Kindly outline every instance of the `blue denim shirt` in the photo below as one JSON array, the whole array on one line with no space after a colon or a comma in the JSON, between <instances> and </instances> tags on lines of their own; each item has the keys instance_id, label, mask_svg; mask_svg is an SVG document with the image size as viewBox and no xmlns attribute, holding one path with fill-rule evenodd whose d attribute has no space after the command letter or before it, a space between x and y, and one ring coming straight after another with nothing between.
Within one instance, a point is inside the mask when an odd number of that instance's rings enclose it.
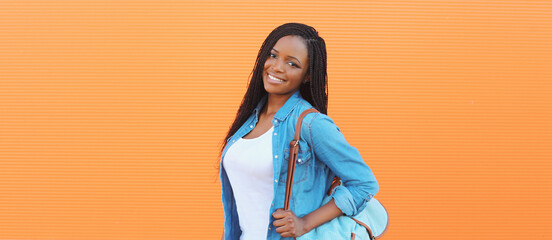
<instances>
[{"instance_id":1,"label":"blue denim shirt","mask_svg":"<svg viewBox=\"0 0 552 240\"><path fill-rule=\"evenodd\" d=\"M346 215L354 215L361 210L365 202L370 200L379 190L379 186L370 168L366 165L357 149L349 144L331 118L321 113L308 113L302 123L297 162L290 203L290 208L299 218L319 208L325 195L329 189L333 179L336 175L342 179L342 185L334 189L332 196L338 208ZM297 90L277 112L272 121L274 128L272 139L274 179L273 183L274 197L271 204L270 213L272 214L276 209L284 207L285 189L287 173L290 143L294 136L297 119L302 112L313 106L303 98ZM228 143L221 156L220 175L222 190L222 200L224 212L224 239L238 240L241 234L236 205L231 185L222 164L225 153L234 142L248 133L256 126L260 112L267 100L266 94L248 119L232 137L227 139ZM293 239L291 238L282 238L272 224L274 219L271 214L267 234L267 239Z\"/></svg>"}]
</instances>

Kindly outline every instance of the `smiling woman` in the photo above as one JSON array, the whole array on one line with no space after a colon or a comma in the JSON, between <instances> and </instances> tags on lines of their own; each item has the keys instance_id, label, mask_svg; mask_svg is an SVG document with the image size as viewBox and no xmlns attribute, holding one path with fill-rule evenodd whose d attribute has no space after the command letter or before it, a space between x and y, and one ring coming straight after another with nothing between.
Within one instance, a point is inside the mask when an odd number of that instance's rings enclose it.
<instances>
[{"instance_id":1,"label":"smiling woman","mask_svg":"<svg viewBox=\"0 0 552 240\"><path fill-rule=\"evenodd\" d=\"M278 239L301 236L321 225L341 215L354 216L378 192L379 186L370 168L365 164L358 151L346 141L339 129L327 115L327 66L325 42L314 28L301 23L286 23L273 30L261 46L246 93L235 119L228 132L221 151L220 164L220 174L225 224L222 239ZM290 148L288 144L293 138L297 121L303 111L315 107L319 112L306 115L303 121L297 163L294 174L302 176L293 181L293 192L289 210L283 210ZM335 176L341 178L343 185L335 188L331 193L332 198L328 203L323 203L324 194L330 189Z\"/></svg>"}]
</instances>

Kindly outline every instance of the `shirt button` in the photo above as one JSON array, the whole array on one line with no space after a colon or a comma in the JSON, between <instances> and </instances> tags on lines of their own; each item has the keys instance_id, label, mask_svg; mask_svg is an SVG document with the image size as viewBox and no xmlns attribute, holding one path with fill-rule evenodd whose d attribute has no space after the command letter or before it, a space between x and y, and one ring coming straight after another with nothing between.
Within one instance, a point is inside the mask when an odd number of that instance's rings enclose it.
<instances>
[{"instance_id":1,"label":"shirt button","mask_svg":"<svg viewBox=\"0 0 552 240\"><path fill-rule=\"evenodd\" d=\"M273 121L276 123L279 121L275 120Z\"/></svg>"},{"instance_id":2,"label":"shirt button","mask_svg":"<svg viewBox=\"0 0 552 240\"><path fill-rule=\"evenodd\" d=\"M276 178L275 180L276 184L278 181Z\"/></svg>"},{"instance_id":3,"label":"shirt button","mask_svg":"<svg viewBox=\"0 0 552 240\"><path fill-rule=\"evenodd\" d=\"M276 131L274 134L275 135L277 135Z\"/></svg>"},{"instance_id":4,"label":"shirt button","mask_svg":"<svg viewBox=\"0 0 552 240\"><path fill-rule=\"evenodd\" d=\"M272 203L271 206L274 206L274 203Z\"/></svg>"},{"instance_id":5,"label":"shirt button","mask_svg":"<svg viewBox=\"0 0 552 240\"><path fill-rule=\"evenodd\" d=\"M278 158L278 155L275 155L275 158Z\"/></svg>"},{"instance_id":6,"label":"shirt button","mask_svg":"<svg viewBox=\"0 0 552 240\"><path fill-rule=\"evenodd\" d=\"M301 162L301 159L299 157L298 162Z\"/></svg>"},{"instance_id":7,"label":"shirt button","mask_svg":"<svg viewBox=\"0 0 552 240\"><path fill-rule=\"evenodd\" d=\"M253 128L253 125L250 125L250 128Z\"/></svg>"},{"instance_id":8,"label":"shirt button","mask_svg":"<svg viewBox=\"0 0 552 240\"><path fill-rule=\"evenodd\" d=\"M235 142L235 140L232 140L232 142Z\"/></svg>"},{"instance_id":9,"label":"shirt button","mask_svg":"<svg viewBox=\"0 0 552 240\"><path fill-rule=\"evenodd\" d=\"M268 230L271 230L271 227L269 227Z\"/></svg>"}]
</instances>

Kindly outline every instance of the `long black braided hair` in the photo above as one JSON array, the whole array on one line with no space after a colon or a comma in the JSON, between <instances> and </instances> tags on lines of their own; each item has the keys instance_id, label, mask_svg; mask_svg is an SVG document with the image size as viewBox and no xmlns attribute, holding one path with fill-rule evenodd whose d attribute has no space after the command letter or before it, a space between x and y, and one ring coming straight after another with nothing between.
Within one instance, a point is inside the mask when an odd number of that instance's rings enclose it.
<instances>
[{"instance_id":1,"label":"long black braided hair","mask_svg":"<svg viewBox=\"0 0 552 240\"><path fill-rule=\"evenodd\" d=\"M299 90L303 98L321 113L327 114L327 105L328 101L327 86L327 56L325 43L324 39L319 36L317 31L313 27L299 23L286 23L274 29L267 37L263 43L258 53L253 71L250 75L251 76L246 93L238 110L234 121L229 130L220 150L221 155L228 142L227 140L234 135L237 131L245 122L253 112L258 103L267 93L264 87L262 76L265 62L270 54L271 50L278 40L283 37L289 35L302 37L307 46L309 63L309 67L306 73L311 78L307 83L301 84Z\"/></svg>"}]
</instances>

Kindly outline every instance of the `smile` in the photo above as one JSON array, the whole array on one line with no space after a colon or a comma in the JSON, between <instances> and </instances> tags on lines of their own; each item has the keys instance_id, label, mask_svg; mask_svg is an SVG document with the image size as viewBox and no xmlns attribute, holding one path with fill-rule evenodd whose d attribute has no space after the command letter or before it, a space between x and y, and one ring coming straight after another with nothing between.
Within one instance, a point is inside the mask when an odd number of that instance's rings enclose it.
<instances>
[{"instance_id":1,"label":"smile","mask_svg":"<svg viewBox=\"0 0 552 240\"><path fill-rule=\"evenodd\" d=\"M282 80L273 76L269 74L268 73L268 77L273 80L276 81L280 82L284 82L284 80Z\"/></svg>"}]
</instances>

